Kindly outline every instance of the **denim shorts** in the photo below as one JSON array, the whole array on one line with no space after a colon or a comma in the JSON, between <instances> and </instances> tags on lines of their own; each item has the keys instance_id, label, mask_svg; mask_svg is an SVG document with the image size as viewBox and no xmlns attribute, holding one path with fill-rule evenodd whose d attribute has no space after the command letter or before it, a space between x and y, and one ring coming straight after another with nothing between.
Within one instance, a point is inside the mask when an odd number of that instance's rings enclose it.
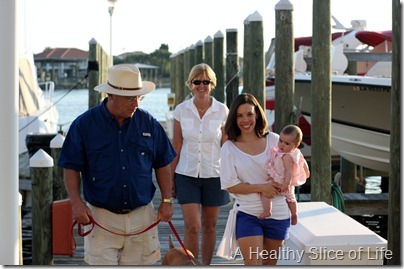
<instances>
[{"instance_id":1,"label":"denim shorts","mask_svg":"<svg viewBox=\"0 0 404 269\"><path fill-rule=\"evenodd\" d=\"M222 206L227 204L230 202L229 195L227 191L221 189L220 177L210 178L196 178L187 176L180 174L175 173L175 180L176 196L179 204L186 204L195 203L200 204L203 206Z\"/></svg>"},{"instance_id":2,"label":"denim shorts","mask_svg":"<svg viewBox=\"0 0 404 269\"><path fill-rule=\"evenodd\" d=\"M236 221L236 239L243 237L262 235L266 238L277 240L284 240L289 237L290 223L290 218L282 220L272 219L271 218L262 220L257 218L256 216L250 215L240 211L238 211Z\"/></svg>"}]
</instances>

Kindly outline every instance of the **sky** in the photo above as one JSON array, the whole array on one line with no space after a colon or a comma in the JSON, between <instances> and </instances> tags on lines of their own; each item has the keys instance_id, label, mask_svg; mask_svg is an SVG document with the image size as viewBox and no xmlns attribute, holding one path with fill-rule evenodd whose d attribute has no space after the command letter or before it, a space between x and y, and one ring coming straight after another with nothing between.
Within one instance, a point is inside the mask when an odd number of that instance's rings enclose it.
<instances>
[{"instance_id":1,"label":"sky","mask_svg":"<svg viewBox=\"0 0 404 269\"><path fill-rule=\"evenodd\" d=\"M275 5L286 0L210 0L198 1L188 0L117 0L112 17L112 51L115 56L125 52L142 51L149 54L159 48L161 44L168 44L170 52L176 53L200 41L204 41L209 35L212 39L219 30L225 37L227 29L238 29L238 37L239 55L242 56L244 23L250 14L257 12L262 16L264 36L264 49L268 50L271 40L275 35ZM18 34L20 51L42 52L46 47L57 48L65 47L89 50L89 41L94 37L109 54L110 48L110 17L107 0L19 0ZM392 30L392 0L331 0L331 14L337 18L345 27L351 27L351 20L366 20L367 30L375 31ZM288 0L293 6L293 21L294 37L312 36L312 0Z\"/></svg>"}]
</instances>

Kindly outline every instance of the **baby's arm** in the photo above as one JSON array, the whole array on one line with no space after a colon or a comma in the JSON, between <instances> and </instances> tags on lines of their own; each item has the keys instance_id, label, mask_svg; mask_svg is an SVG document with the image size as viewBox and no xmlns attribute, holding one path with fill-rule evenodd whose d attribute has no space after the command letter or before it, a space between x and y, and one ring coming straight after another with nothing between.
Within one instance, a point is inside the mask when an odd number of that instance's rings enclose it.
<instances>
[{"instance_id":1,"label":"baby's arm","mask_svg":"<svg viewBox=\"0 0 404 269\"><path fill-rule=\"evenodd\" d=\"M304 169L306 176L306 178L309 178L310 177L310 173L308 165L305 159L304 161Z\"/></svg>"}]
</instances>

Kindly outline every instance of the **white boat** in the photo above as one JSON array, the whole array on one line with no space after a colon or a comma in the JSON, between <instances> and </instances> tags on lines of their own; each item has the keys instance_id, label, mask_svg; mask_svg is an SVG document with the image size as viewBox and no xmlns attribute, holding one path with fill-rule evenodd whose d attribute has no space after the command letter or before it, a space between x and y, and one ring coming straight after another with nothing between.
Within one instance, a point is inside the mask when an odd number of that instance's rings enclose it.
<instances>
[{"instance_id":1,"label":"white boat","mask_svg":"<svg viewBox=\"0 0 404 269\"><path fill-rule=\"evenodd\" d=\"M391 62L385 59L387 54L391 53L391 31L379 32L373 32L356 29L342 34L338 33L333 34L332 69L332 113L331 120L332 150L344 158L351 162L369 169L385 172L389 172L390 117L391 79ZM305 60L311 56L311 47L305 45L311 45L309 38L301 38L297 46L299 50L295 52L295 91L294 95L295 105L301 113L304 119L300 119L300 122L311 121L311 73L306 71L307 65ZM355 75L347 75L343 73L348 68L348 58L353 59L357 62ZM267 107L275 101L268 99L274 96L274 86L268 86L267 91ZM306 126L306 133L303 129L304 136L310 136L310 130ZM378 57L384 57L383 61L377 61Z\"/></svg>"},{"instance_id":2,"label":"white boat","mask_svg":"<svg viewBox=\"0 0 404 269\"><path fill-rule=\"evenodd\" d=\"M26 139L27 135L44 134L56 134L58 130L58 113L52 99L54 91L54 83L51 81L44 83L43 82L44 90L42 90L37 81L36 69L32 54L26 54L19 57L19 146L20 178L25 178L29 177L29 158L28 149L26 143Z\"/></svg>"},{"instance_id":3,"label":"white boat","mask_svg":"<svg viewBox=\"0 0 404 269\"><path fill-rule=\"evenodd\" d=\"M347 160L358 165L374 170L389 172L390 117L390 104L391 78L378 78L358 76L332 76L332 110L331 123L332 149ZM300 110L305 119L310 123L311 121L311 101L310 96L311 80L311 76L299 75L295 77L295 100L301 100L301 105Z\"/></svg>"}]
</instances>

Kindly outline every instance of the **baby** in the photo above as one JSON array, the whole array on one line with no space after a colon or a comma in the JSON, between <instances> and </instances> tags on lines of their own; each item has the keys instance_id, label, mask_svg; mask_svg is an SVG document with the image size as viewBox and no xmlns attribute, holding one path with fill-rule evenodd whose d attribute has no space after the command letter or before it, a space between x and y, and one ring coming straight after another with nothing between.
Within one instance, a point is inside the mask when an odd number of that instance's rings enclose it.
<instances>
[{"instance_id":1,"label":"baby","mask_svg":"<svg viewBox=\"0 0 404 269\"><path fill-rule=\"evenodd\" d=\"M278 147L274 147L269 154L269 158L265 168L270 178L282 185L281 190L281 194L285 195L291 214L291 225L297 225L297 204L294 192L294 186L298 186L305 183L306 179L310 177L310 173L307 162L305 160L303 155L298 148L302 140L303 135L301 130L298 126L292 125L288 125L281 130ZM271 199L261 196L261 199L263 204L264 212L257 218L264 219L271 216L272 203Z\"/></svg>"}]
</instances>

